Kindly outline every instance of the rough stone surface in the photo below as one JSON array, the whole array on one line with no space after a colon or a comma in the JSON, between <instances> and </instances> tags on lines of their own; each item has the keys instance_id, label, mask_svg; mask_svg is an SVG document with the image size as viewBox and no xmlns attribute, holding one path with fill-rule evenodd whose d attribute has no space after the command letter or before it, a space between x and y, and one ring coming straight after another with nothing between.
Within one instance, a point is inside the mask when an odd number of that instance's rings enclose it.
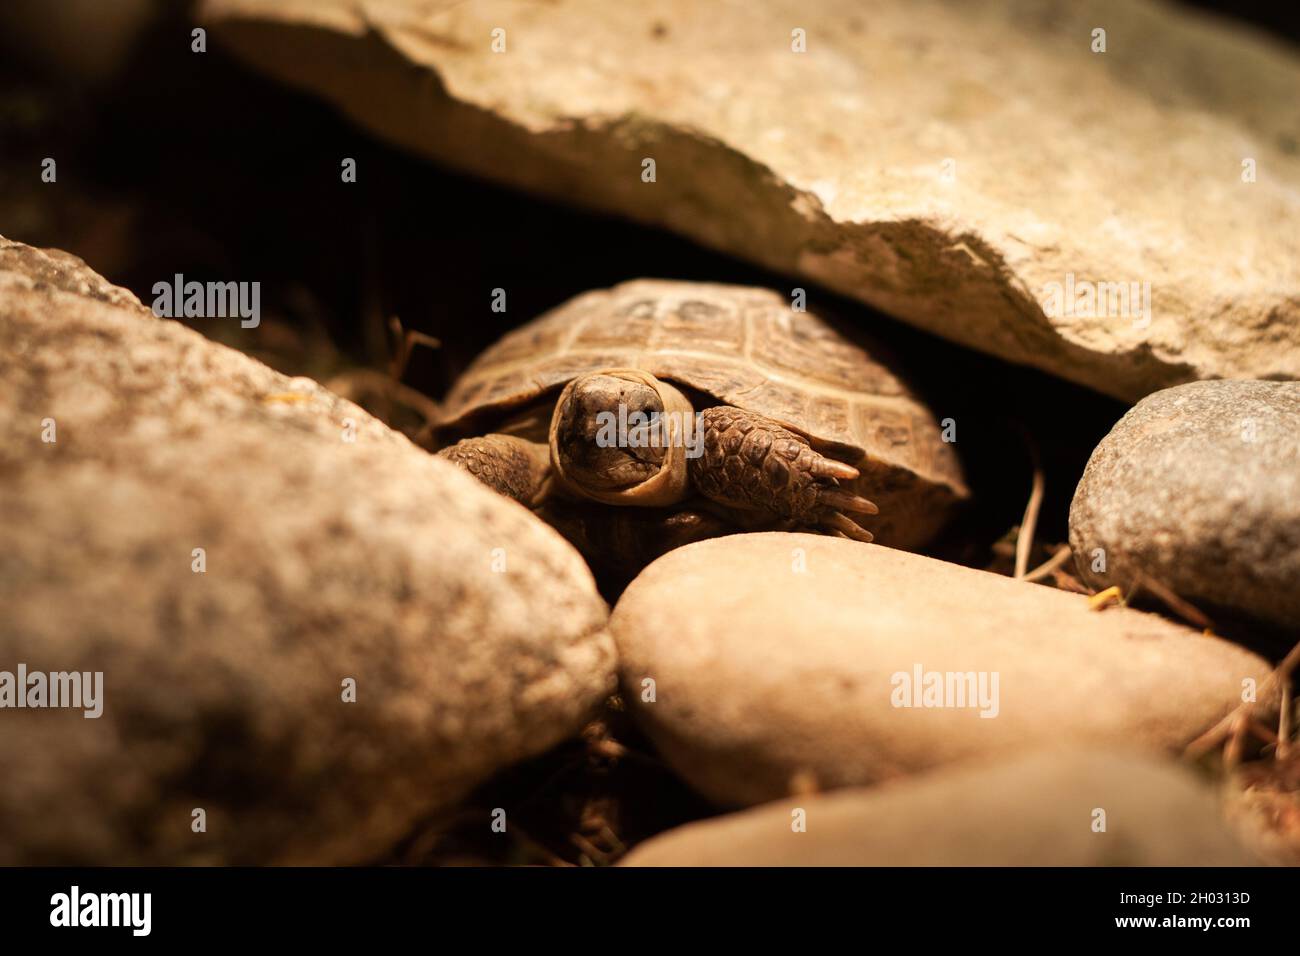
<instances>
[{"instance_id":1,"label":"rough stone surface","mask_svg":"<svg viewBox=\"0 0 1300 956\"><path fill-rule=\"evenodd\" d=\"M1293 53L1242 28L1162 3L1116 0L1063 4L1050 0L888 0L864 9L857 0L701 4L694 0L429 3L424 0L205 0L201 13L232 48L261 70L329 99L360 125L394 143L479 175L674 230L707 245L825 285L945 337L1131 400L1162 387L1199 378L1294 378L1300 375L1300 117L1294 107L1300 64ZM1151 321L1132 315L1047 315L1042 305L1052 282L1064 285L1150 282ZM1097 27L1107 30L1105 53L1091 52ZM806 53L791 52L795 29L805 30ZM641 180L645 158L656 160L655 182ZM505 52L491 51L496 29L505 30ZM1253 160L1256 182L1242 181L1246 160Z\"/></svg>"},{"instance_id":2,"label":"rough stone surface","mask_svg":"<svg viewBox=\"0 0 1300 956\"><path fill-rule=\"evenodd\" d=\"M1139 755L1069 750L1062 752L1043 751L989 767L960 767L877 788L859 788L774 802L750 810L681 827L639 845L622 863L631 866L1243 866L1258 862L1223 822L1213 792L1186 768ZM805 811L806 832L792 830L794 808ZM1105 811L1105 832L1093 831L1096 809Z\"/></svg>"},{"instance_id":3,"label":"rough stone surface","mask_svg":"<svg viewBox=\"0 0 1300 956\"><path fill-rule=\"evenodd\" d=\"M1251 381L1189 383L1153 394L1129 411L1094 450L1075 493L1070 514L1070 537L1080 575L1098 589L1118 584L1126 592L1146 574L1196 605L1223 608L1290 628L1300 627L1300 384Z\"/></svg>"},{"instance_id":4,"label":"rough stone surface","mask_svg":"<svg viewBox=\"0 0 1300 956\"><path fill-rule=\"evenodd\" d=\"M1148 750L1180 749L1238 704L1245 678L1261 682L1270 669L1265 661L1229 642L1200 634L1154 615L1127 609L1089 610L1084 597L875 545L806 534L765 533L725 537L680 548L651 565L625 591L611 616L625 698L632 715L675 769L701 793L720 804L752 804L783 796L809 784L825 789L882 781L965 760L1069 743ZM894 706L905 685L895 675L913 675L918 665L923 672L998 675L997 707Z\"/></svg>"},{"instance_id":5,"label":"rough stone surface","mask_svg":"<svg viewBox=\"0 0 1300 956\"><path fill-rule=\"evenodd\" d=\"M577 553L540 521L309 380L286 378L171 321L157 319L128 292L113 287L73 257L0 240L0 669L103 671L105 708L99 720L68 710L0 709L0 864L221 863L331 864L373 860L498 768L563 740L613 688L613 646L606 629L607 611ZM191 832L192 809L206 810L207 833ZM356 703L342 702L344 679L356 681ZM192 571L195 548L205 549L206 572ZM56 443L42 441L45 419L54 419Z\"/></svg>"}]
</instances>

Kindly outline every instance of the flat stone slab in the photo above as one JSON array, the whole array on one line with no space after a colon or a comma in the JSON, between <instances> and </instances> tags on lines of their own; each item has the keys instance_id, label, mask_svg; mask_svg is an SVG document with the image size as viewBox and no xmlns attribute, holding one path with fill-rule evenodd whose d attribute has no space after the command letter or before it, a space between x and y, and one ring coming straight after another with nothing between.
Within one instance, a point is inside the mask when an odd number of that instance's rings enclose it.
<instances>
[{"instance_id":1,"label":"flat stone slab","mask_svg":"<svg viewBox=\"0 0 1300 956\"><path fill-rule=\"evenodd\" d=\"M706 245L849 295L930 332L1128 400L1194 378L1300 378L1300 116L1294 108L1300 61L1280 45L1214 18L1142 0L1061 4L1053 0L991 0L969 3L761 0L740 4L582 0L432 4L420 0L204 0L200 14L235 51L260 70L321 95L381 138L477 175L673 230Z\"/></svg>"}]
</instances>

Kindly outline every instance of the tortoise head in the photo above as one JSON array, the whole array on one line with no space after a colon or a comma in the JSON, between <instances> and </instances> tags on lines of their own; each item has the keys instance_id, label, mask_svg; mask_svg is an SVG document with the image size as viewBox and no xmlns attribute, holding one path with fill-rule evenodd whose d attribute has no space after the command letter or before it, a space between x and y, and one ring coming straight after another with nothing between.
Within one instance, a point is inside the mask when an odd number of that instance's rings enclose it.
<instances>
[{"instance_id":1,"label":"tortoise head","mask_svg":"<svg viewBox=\"0 0 1300 956\"><path fill-rule=\"evenodd\" d=\"M693 407L678 389L646 372L634 369L609 369L585 374L570 381L558 398L550 426L550 453L553 470L562 485L572 493L604 503L621 505L664 506L676 504L686 496L688 481L685 445L671 423L691 420Z\"/></svg>"}]
</instances>

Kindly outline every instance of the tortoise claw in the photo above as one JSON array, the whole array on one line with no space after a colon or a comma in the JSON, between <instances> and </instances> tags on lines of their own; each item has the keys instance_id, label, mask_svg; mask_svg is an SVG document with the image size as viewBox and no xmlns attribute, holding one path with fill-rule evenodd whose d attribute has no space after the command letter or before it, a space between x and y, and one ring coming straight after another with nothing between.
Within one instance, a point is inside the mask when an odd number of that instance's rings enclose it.
<instances>
[{"instance_id":1,"label":"tortoise claw","mask_svg":"<svg viewBox=\"0 0 1300 956\"><path fill-rule=\"evenodd\" d=\"M833 532L856 541L871 543L875 537L851 518L846 516L845 512L855 516L862 515L875 515L879 513L879 507L869 499L832 485L820 489L818 496L818 504L826 509L828 516L822 519L822 525Z\"/></svg>"},{"instance_id":2,"label":"tortoise claw","mask_svg":"<svg viewBox=\"0 0 1300 956\"><path fill-rule=\"evenodd\" d=\"M850 481L857 479L860 474L858 469L837 460L818 455L811 466L810 471L815 477L845 480Z\"/></svg>"},{"instance_id":3,"label":"tortoise claw","mask_svg":"<svg viewBox=\"0 0 1300 956\"><path fill-rule=\"evenodd\" d=\"M872 534L839 512L835 512L823 520L824 525L834 531L854 540L866 543L871 543L875 539Z\"/></svg>"},{"instance_id":4,"label":"tortoise claw","mask_svg":"<svg viewBox=\"0 0 1300 956\"><path fill-rule=\"evenodd\" d=\"M818 502L836 510L860 514L873 515L879 514L879 509L877 505L865 498L838 488L830 487L821 491Z\"/></svg>"}]
</instances>

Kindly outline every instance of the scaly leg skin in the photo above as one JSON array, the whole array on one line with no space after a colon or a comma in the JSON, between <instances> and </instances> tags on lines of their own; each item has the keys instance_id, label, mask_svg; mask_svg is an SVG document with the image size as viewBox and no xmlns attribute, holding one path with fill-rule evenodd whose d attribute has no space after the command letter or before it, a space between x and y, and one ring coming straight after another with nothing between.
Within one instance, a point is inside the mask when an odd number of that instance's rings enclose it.
<instances>
[{"instance_id":1,"label":"scaly leg skin","mask_svg":"<svg viewBox=\"0 0 1300 956\"><path fill-rule=\"evenodd\" d=\"M548 445L509 435L493 434L465 439L438 452L437 456L458 465L498 492L529 507L536 507L546 498L550 484L550 462Z\"/></svg>"},{"instance_id":2,"label":"scaly leg skin","mask_svg":"<svg viewBox=\"0 0 1300 956\"><path fill-rule=\"evenodd\" d=\"M708 499L739 510L763 512L868 543L874 537L845 514L870 515L879 513L875 503L837 487L839 480L852 481L860 476L855 468L817 453L807 440L765 417L730 406L717 406L702 412L703 454L688 461L694 487Z\"/></svg>"}]
</instances>

